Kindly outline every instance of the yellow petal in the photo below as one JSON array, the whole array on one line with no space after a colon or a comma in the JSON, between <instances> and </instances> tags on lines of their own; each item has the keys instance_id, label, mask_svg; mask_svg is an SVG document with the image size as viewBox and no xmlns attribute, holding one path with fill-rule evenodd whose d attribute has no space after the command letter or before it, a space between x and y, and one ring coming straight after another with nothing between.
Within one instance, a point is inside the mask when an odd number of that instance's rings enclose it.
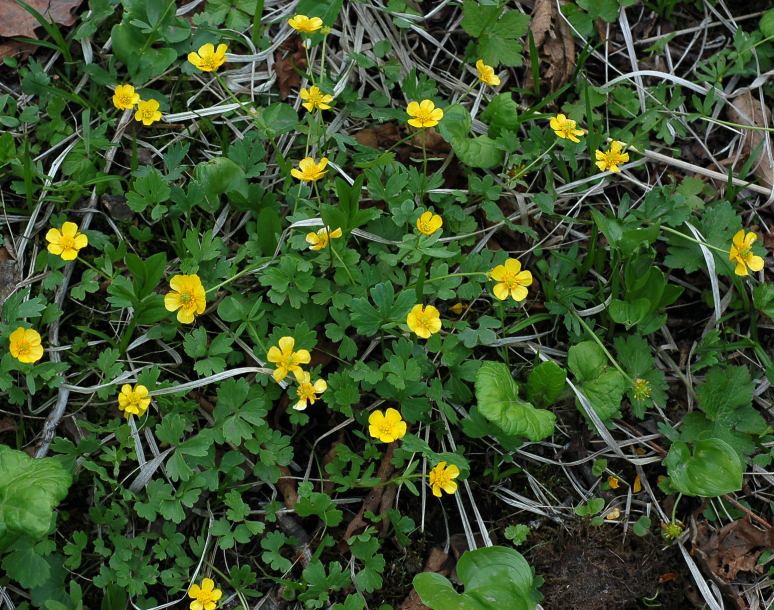
<instances>
[{"instance_id":1,"label":"yellow petal","mask_svg":"<svg viewBox=\"0 0 774 610\"><path fill-rule=\"evenodd\" d=\"M420 104L415 101L411 101L408 105L406 110L409 115L411 116L415 116L419 114L420 112Z\"/></svg>"},{"instance_id":2,"label":"yellow petal","mask_svg":"<svg viewBox=\"0 0 774 610\"><path fill-rule=\"evenodd\" d=\"M165 294L164 301L165 309L170 312L175 311L180 308L182 304L180 300L180 294L176 292L170 292Z\"/></svg>"},{"instance_id":3,"label":"yellow petal","mask_svg":"<svg viewBox=\"0 0 774 610\"><path fill-rule=\"evenodd\" d=\"M495 297L499 300L504 300L508 297L509 291L505 283L498 283L493 286L493 293Z\"/></svg>"},{"instance_id":4,"label":"yellow petal","mask_svg":"<svg viewBox=\"0 0 774 610\"><path fill-rule=\"evenodd\" d=\"M764 261L762 257L754 255L747 259L747 265L749 269L755 272L762 270L764 266Z\"/></svg>"},{"instance_id":5,"label":"yellow petal","mask_svg":"<svg viewBox=\"0 0 774 610\"><path fill-rule=\"evenodd\" d=\"M282 336L278 342L279 349L280 349L283 355L288 355L293 352L295 343L295 339L291 336Z\"/></svg>"},{"instance_id":6,"label":"yellow petal","mask_svg":"<svg viewBox=\"0 0 774 610\"><path fill-rule=\"evenodd\" d=\"M528 296L528 291L526 287L520 286L516 286L510 291L511 295L517 302L522 301Z\"/></svg>"}]
</instances>

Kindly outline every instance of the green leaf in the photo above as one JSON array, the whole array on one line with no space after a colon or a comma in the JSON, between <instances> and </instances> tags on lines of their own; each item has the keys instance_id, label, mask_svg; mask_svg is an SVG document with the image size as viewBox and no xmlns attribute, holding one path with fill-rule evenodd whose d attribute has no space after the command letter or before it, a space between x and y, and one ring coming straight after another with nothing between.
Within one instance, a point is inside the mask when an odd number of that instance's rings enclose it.
<instances>
[{"instance_id":1,"label":"green leaf","mask_svg":"<svg viewBox=\"0 0 774 610\"><path fill-rule=\"evenodd\" d=\"M246 199L248 195L248 186L244 171L233 161L225 157L219 157L197 164L194 170L194 177L202 186L209 205L200 204L209 211L214 211L218 209L220 195L225 194L237 193Z\"/></svg>"},{"instance_id":2,"label":"green leaf","mask_svg":"<svg viewBox=\"0 0 774 610\"><path fill-rule=\"evenodd\" d=\"M489 125L489 136L495 138L504 130L514 131L519 127L518 107L517 103L512 99L511 93L501 93L490 100L489 104L481 115L481 119Z\"/></svg>"},{"instance_id":3,"label":"green leaf","mask_svg":"<svg viewBox=\"0 0 774 610\"><path fill-rule=\"evenodd\" d=\"M150 206L159 204L165 202L170 198L171 190L163 175L156 168L143 168L136 173L138 177L134 180L131 191L126 194L127 205L135 212L141 213Z\"/></svg>"},{"instance_id":4,"label":"green leaf","mask_svg":"<svg viewBox=\"0 0 774 610\"><path fill-rule=\"evenodd\" d=\"M696 391L698 406L707 416L710 420L715 421L719 418L727 416L738 409L752 404L753 391L754 387L748 368L741 366L732 367L715 367L708 372L703 383L697 387Z\"/></svg>"},{"instance_id":5,"label":"green leaf","mask_svg":"<svg viewBox=\"0 0 774 610\"><path fill-rule=\"evenodd\" d=\"M485 361L476 373L475 390L479 410L482 415L502 429L506 434L523 436L533 441L538 441L550 436L553 432L556 418L554 414L544 409L537 409L530 403L518 398L518 385L514 380L507 366L499 362Z\"/></svg>"},{"instance_id":6,"label":"green leaf","mask_svg":"<svg viewBox=\"0 0 774 610\"><path fill-rule=\"evenodd\" d=\"M626 381L622 374L608 365L607 357L600 347L593 341L585 341L571 347L568 353L568 367L575 376L579 387L604 423L618 414L623 396L626 388Z\"/></svg>"},{"instance_id":7,"label":"green leaf","mask_svg":"<svg viewBox=\"0 0 774 610\"><path fill-rule=\"evenodd\" d=\"M757 285L753 289L753 302L756 309L771 319L774 319L774 284L770 283L765 283ZM774 14L774 10L770 11L773 16Z\"/></svg>"},{"instance_id":8,"label":"green leaf","mask_svg":"<svg viewBox=\"0 0 774 610\"><path fill-rule=\"evenodd\" d=\"M35 459L22 452L0 444L0 549L20 535L27 535L33 538L39 538L47 533L51 525L54 507L65 497L72 482L72 475L54 458Z\"/></svg>"},{"instance_id":9,"label":"green leaf","mask_svg":"<svg viewBox=\"0 0 774 610\"><path fill-rule=\"evenodd\" d=\"M611 319L617 323L622 324L629 330L630 329L644 319L651 309L651 302L646 298L638 298L631 302L624 301L617 299L612 300L608 309Z\"/></svg>"},{"instance_id":10,"label":"green leaf","mask_svg":"<svg viewBox=\"0 0 774 610\"><path fill-rule=\"evenodd\" d=\"M774 36L774 9L770 9L761 16L759 24L759 28L765 37L768 38Z\"/></svg>"},{"instance_id":11,"label":"green leaf","mask_svg":"<svg viewBox=\"0 0 774 610\"><path fill-rule=\"evenodd\" d=\"M552 361L545 361L533 368L527 380L526 393L529 401L541 407L546 407L556 402L564 392L566 384L566 371Z\"/></svg>"},{"instance_id":12,"label":"green leaf","mask_svg":"<svg viewBox=\"0 0 774 610\"><path fill-rule=\"evenodd\" d=\"M709 438L695 442L692 449L684 442L678 441L673 444L664 462L672 484L676 490L686 495L704 497L715 497L741 490L743 478L743 465L736 451L724 441L716 438Z\"/></svg>"},{"instance_id":13,"label":"green leaf","mask_svg":"<svg viewBox=\"0 0 774 610\"><path fill-rule=\"evenodd\" d=\"M472 122L468 110L460 104L454 104L444 109L444 117L438 127L438 131L445 140L450 144L461 161L471 167L488 169L501 164L505 154L490 137L482 135L474 138L469 136Z\"/></svg>"},{"instance_id":14,"label":"green leaf","mask_svg":"<svg viewBox=\"0 0 774 610\"><path fill-rule=\"evenodd\" d=\"M494 546L465 552L458 563L458 576L465 589L463 593L457 593L449 580L438 573L424 572L414 576L413 584L423 603L434 610L534 610L539 597L533 572L526 560L515 550L503 547Z\"/></svg>"}]
</instances>

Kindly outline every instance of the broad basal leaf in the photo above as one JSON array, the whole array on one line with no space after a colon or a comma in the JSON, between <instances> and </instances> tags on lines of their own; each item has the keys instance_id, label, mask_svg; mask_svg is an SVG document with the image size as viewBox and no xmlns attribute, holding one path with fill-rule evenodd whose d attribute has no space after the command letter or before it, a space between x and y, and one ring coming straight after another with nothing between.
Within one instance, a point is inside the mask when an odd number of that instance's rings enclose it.
<instances>
[{"instance_id":1,"label":"broad basal leaf","mask_svg":"<svg viewBox=\"0 0 774 610\"><path fill-rule=\"evenodd\" d=\"M555 415L549 411L536 408L528 402L521 400L518 395L518 386L506 365L498 362L484 362L476 374L475 389L479 410L482 415L502 429L506 434L522 436L534 441L539 441L551 435L554 429Z\"/></svg>"},{"instance_id":2,"label":"broad basal leaf","mask_svg":"<svg viewBox=\"0 0 774 610\"><path fill-rule=\"evenodd\" d=\"M678 441L673 444L664 462L673 485L678 491L689 496L714 497L740 490L742 486L743 474L743 465L736 451L724 441L716 438L709 438L694 442L692 451L686 443Z\"/></svg>"}]
</instances>

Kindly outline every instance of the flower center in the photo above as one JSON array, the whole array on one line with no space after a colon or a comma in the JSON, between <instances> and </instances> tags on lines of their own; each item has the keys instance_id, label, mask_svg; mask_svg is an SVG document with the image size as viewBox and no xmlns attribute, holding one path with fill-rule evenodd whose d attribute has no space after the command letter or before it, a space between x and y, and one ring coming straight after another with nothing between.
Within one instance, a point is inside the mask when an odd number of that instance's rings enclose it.
<instances>
[{"instance_id":1,"label":"flower center","mask_svg":"<svg viewBox=\"0 0 774 610\"><path fill-rule=\"evenodd\" d=\"M60 247L64 249L73 249L74 247L75 241L74 237L68 236L63 234L59 242Z\"/></svg>"},{"instance_id":2,"label":"flower center","mask_svg":"<svg viewBox=\"0 0 774 610\"><path fill-rule=\"evenodd\" d=\"M183 292L181 293L180 294L180 301L183 306L190 306L193 300L194 300L192 294L188 292Z\"/></svg>"},{"instance_id":3,"label":"flower center","mask_svg":"<svg viewBox=\"0 0 774 610\"><path fill-rule=\"evenodd\" d=\"M645 400L651 396L651 392L650 383L646 379L640 378L636 378L633 383L633 392L635 399L640 400Z\"/></svg>"},{"instance_id":4,"label":"flower center","mask_svg":"<svg viewBox=\"0 0 774 610\"><path fill-rule=\"evenodd\" d=\"M31 346L29 342L25 340L23 340L18 343L18 349L19 355L26 355L30 352L31 348Z\"/></svg>"},{"instance_id":5,"label":"flower center","mask_svg":"<svg viewBox=\"0 0 774 610\"><path fill-rule=\"evenodd\" d=\"M448 473L444 470L445 471L436 472L434 478L434 483L442 487L450 483L451 479Z\"/></svg>"},{"instance_id":6,"label":"flower center","mask_svg":"<svg viewBox=\"0 0 774 610\"><path fill-rule=\"evenodd\" d=\"M154 115L154 110L147 108L142 110L142 117L146 119L152 119Z\"/></svg>"},{"instance_id":7,"label":"flower center","mask_svg":"<svg viewBox=\"0 0 774 610\"><path fill-rule=\"evenodd\" d=\"M740 258L745 259L746 259L750 256L751 252L751 247L745 245L739 248L738 247L738 251Z\"/></svg>"},{"instance_id":8,"label":"flower center","mask_svg":"<svg viewBox=\"0 0 774 610\"><path fill-rule=\"evenodd\" d=\"M119 100L122 105L127 105L131 104L131 96L127 94L122 94L124 95L119 96Z\"/></svg>"},{"instance_id":9,"label":"flower center","mask_svg":"<svg viewBox=\"0 0 774 610\"><path fill-rule=\"evenodd\" d=\"M393 426L387 421L383 421L379 427L380 433L385 436L392 436L393 432Z\"/></svg>"},{"instance_id":10,"label":"flower center","mask_svg":"<svg viewBox=\"0 0 774 610\"><path fill-rule=\"evenodd\" d=\"M420 219L420 230L424 233L428 233L432 232L432 227L429 221L421 221Z\"/></svg>"},{"instance_id":11,"label":"flower center","mask_svg":"<svg viewBox=\"0 0 774 610\"><path fill-rule=\"evenodd\" d=\"M302 384L298 390L298 395L300 399L305 400L312 402L316 399L316 394L314 388L311 384Z\"/></svg>"},{"instance_id":12,"label":"flower center","mask_svg":"<svg viewBox=\"0 0 774 610\"><path fill-rule=\"evenodd\" d=\"M506 271L501 282L510 290L520 285L517 279L517 274L509 272Z\"/></svg>"}]
</instances>

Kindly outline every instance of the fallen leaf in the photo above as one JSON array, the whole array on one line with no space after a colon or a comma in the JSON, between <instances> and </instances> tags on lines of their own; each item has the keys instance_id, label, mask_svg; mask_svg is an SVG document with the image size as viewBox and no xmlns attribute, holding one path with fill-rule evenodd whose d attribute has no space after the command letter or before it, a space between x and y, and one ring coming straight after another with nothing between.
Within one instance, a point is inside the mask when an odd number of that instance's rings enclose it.
<instances>
[{"instance_id":1,"label":"fallen leaf","mask_svg":"<svg viewBox=\"0 0 774 610\"><path fill-rule=\"evenodd\" d=\"M445 575L449 575L449 569L447 566L450 558L448 554L439 548L434 547L431 551L428 559L422 571L439 573ZM411 592L400 605L398 610L430 610L421 601L416 591L412 588Z\"/></svg>"},{"instance_id":2,"label":"fallen leaf","mask_svg":"<svg viewBox=\"0 0 774 610\"><path fill-rule=\"evenodd\" d=\"M555 91L571 77L575 67L575 45L572 33L564 20L559 14L554 0L536 0L530 23L530 28L539 57L541 83L547 83L550 91ZM531 70L527 70L527 88L534 87Z\"/></svg>"},{"instance_id":3,"label":"fallen leaf","mask_svg":"<svg viewBox=\"0 0 774 610\"><path fill-rule=\"evenodd\" d=\"M0 0L0 36L5 37L21 36L32 38L37 38L35 31L40 25L34 16L19 5L13 0ZM82 4L83 0L26 0L27 4L49 20L61 25L69 26L75 24L76 16L71 12Z\"/></svg>"},{"instance_id":4,"label":"fallen leaf","mask_svg":"<svg viewBox=\"0 0 774 610\"><path fill-rule=\"evenodd\" d=\"M277 80L281 99L285 100L290 96L291 90L298 87L301 82L301 74L306 68L306 56L301 38L292 37L288 42L295 41L295 48L287 49L287 44L277 50L275 57L274 69L277 75Z\"/></svg>"},{"instance_id":5,"label":"fallen leaf","mask_svg":"<svg viewBox=\"0 0 774 610\"><path fill-rule=\"evenodd\" d=\"M2 304L6 299L14 290L19 280L19 271L15 260L12 259L8 251L5 247L0 247L0 311Z\"/></svg>"},{"instance_id":6,"label":"fallen leaf","mask_svg":"<svg viewBox=\"0 0 774 610\"><path fill-rule=\"evenodd\" d=\"M697 533L698 546L697 551L702 557L706 566L716 578L724 582L729 583L735 580L739 572L747 572L762 573L763 567L757 565L758 558L764 549L768 547L768 533L752 525L750 521L745 518L733 522L716 531L712 530L705 524L701 524Z\"/></svg>"},{"instance_id":7,"label":"fallen leaf","mask_svg":"<svg viewBox=\"0 0 774 610\"><path fill-rule=\"evenodd\" d=\"M769 149L773 150L770 137L767 132L760 130L744 130L741 145L742 156L747 160L753 153L757 154L757 162L752 171L764 187L770 188L774 187L774 167L769 163L767 151L767 141ZM728 108L727 113L730 120L736 123L764 128L769 126L771 119L771 110L767 107L762 107L760 102L748 91L734 98Z\"/></svg>"}]
</instances>

